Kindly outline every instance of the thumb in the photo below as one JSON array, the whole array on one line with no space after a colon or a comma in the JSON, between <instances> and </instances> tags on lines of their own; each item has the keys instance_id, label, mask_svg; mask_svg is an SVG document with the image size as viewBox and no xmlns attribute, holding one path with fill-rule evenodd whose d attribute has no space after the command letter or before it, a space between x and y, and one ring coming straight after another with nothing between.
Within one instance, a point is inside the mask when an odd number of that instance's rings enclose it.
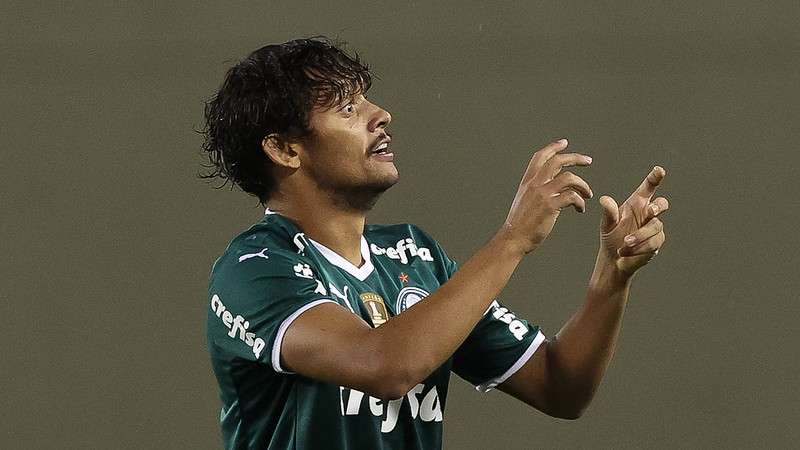
<instances>
[{"instance_id":1,"label":"thumb","mask_svg":"<svg viewBox=\"0 0 800 450\"><path fill-rule=\"evenodd\" d=\"M602 232L606 233L611 231L615 227L619 220L619 208L615 200L609 196L603 196L598 200L603 210L603 218L601 228Z\"/></svg>"}]
</instances>

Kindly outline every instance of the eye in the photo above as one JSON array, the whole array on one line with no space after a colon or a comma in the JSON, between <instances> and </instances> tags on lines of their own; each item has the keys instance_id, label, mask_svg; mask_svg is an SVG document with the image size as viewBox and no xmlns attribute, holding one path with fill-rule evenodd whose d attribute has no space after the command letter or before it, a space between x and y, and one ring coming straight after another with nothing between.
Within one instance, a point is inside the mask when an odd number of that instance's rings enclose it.
<instances>
[{"instance_id":1,"label":"eye","mask_svg":"<svg viewBox=\"0 0 800 450\"><path fill-rule=\"evenodd\" d=\"M351 103L347 105L342 109L345 113L350 114L354 113L355 111L355 105Z\"/></svg>"}]
</instances>

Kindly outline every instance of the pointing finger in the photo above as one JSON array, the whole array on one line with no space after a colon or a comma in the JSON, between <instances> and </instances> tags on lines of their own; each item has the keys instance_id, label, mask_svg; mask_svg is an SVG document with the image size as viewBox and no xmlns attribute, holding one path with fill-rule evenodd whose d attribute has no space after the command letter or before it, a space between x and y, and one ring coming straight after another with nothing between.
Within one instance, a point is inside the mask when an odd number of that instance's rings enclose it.
<instances>
[{"instance_id":1,"label":"pointing finger","mask_svg":"<svg viewBox=\"0 0 800 450\"><path fill-rule=\"evenodd\" d=\"M645 198L649 201L652 197L666 174L666 170L659 166L655 166L632 195L632 196L637 195Z\"/></svg>"}]
</instances>

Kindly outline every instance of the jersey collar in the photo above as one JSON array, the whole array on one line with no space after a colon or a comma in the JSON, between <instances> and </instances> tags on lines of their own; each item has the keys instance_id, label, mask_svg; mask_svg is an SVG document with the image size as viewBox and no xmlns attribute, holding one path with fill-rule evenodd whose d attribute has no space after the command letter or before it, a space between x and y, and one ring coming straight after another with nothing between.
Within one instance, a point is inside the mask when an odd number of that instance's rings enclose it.
<instances>
[{"instance_id":1,"label":"jersey collar","mask_svg":"<svg viewBox=\"0 0 800 450\"><path fill-rule=\"evenodd\" d=\"M362 233L361 240L361 255L364 262L361 267L357 267L340 255L322 244L306 236L306 238L320 253L327 261L333 265L338 267L356 278L360 281L364 281L373 272L374 267L371 261L371 254L369 250L369 245ZM267 208L265 212L266 215L277 214L277 213Z\"/></svg>"},{"instance_id":2,"label":"jersey collar","mask_svg":"<svg viewBox=\"0 0 800 450\"><path fill-rule=\"evenodd\" d=\"M361 237L361 255L364 261L361 267L357 267L341 256L332 250L310 238L306 237L325 258L329 262L345 271L361 281L364 281L373 271L374 267L371 261L368 243L363 235Z\"/></svg>"}]
</instances>

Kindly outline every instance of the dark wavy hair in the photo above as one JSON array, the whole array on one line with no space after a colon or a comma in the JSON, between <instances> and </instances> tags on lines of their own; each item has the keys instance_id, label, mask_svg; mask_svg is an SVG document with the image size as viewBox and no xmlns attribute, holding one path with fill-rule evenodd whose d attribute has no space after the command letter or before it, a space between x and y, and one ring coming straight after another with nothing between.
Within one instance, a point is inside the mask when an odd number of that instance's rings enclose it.
<instances>
[{"instance_id":1,"label":"dark wavy hair","mask_svg":"<svg viewBox=\"0 0 800 450\"><path fill-rule=\"evenodd\" d=\"M222 188L230 181L246 192L257 197L262 205L266 204L275 186L271 168L273 164L263 151L262 142L265 137L274 133L286 139L304 139L313 135L309 125L310 112L314 107L327 108L336 106L355 95L366 92L371 87L373 75L367 64L361 61L357 53L350 55L343 50L344 42L335 42L324 36L315 36L262 47L229 69L220 88L205 105L202 150L210 162L202 165L209 171L199 174L200 178L209 179L220 178L224 182L217 188Z\"/></svg>"}]
</instances>

